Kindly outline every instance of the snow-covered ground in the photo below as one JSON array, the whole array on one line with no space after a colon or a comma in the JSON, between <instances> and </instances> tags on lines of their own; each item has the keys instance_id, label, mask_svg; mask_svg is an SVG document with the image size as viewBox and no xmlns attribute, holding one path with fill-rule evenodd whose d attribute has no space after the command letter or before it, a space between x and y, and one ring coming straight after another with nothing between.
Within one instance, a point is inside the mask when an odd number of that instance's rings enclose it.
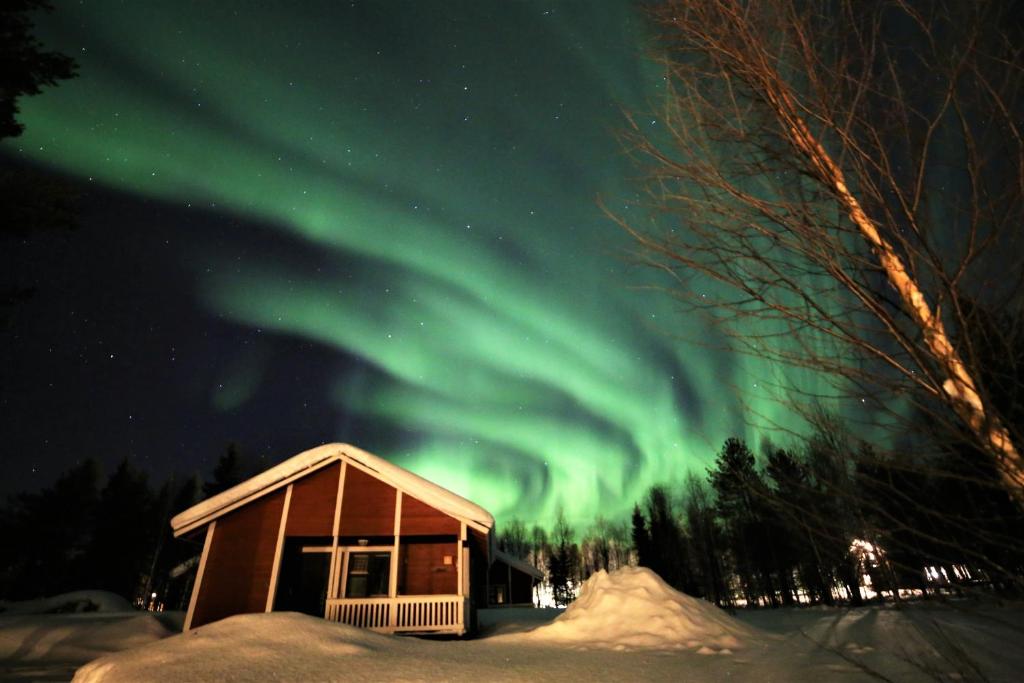
<instances>
[{"instance_id":1,"label":"snow-covered ground","mask_svg":"<svg viewBox=\"0 0 1024 683\"><path fill-rule=\"evenodd\" d=\"M122 597L103 591L79 591L41 599L19 602L0 602L0 681L69 681L77 668L90 661L111 653L161 640L181 630L181 613L153 614L136 610Z\"/></svg>"},{"instance_id":2,"label":"snow-covered ground","mask_svg":"<svg viewBox=\"0 0 1024 683\"><path fill-rule=\"evenodd\" d=\"M385 636L295 613L241 615L153 642L158 632L125 627L124 650L97 658L79 669L75 681L315 681L437 681L460 680L529 681L564 680L613 681L870 681L1018 681L1024 668L1024 610L971 605L933 606L920 604L898 610L893 608L760 610L731 616L707 604L679 594L644 569L592 576L579 600L567 610L502 609L481 612L481 636L465 640ZM4 663L8 663L10 647L18 643L22 655L34 647L24 632L7 634L7 625L0 623ZM33 618L64 619L89 615L77 614ZM19 680L37 680L24 674ZM20 675L8 666L9 675Z\"/></svg>"}]
</instances>

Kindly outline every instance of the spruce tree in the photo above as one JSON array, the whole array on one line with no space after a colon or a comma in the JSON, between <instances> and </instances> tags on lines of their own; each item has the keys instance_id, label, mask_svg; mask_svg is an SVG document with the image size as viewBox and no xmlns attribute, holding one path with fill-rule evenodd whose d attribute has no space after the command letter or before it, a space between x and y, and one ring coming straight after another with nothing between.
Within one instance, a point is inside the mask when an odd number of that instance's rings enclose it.
<instances>
[{"instance_id":1,"label":"spruce tree","mask_svg":"<svg viewBox=\"0 0 1024 683\"><path fill-rule=\"evenodd\" d=\"M651 567L651 545L650 534L645 519L638 503L634 507L632 515L632 539L634 548L636 551L638 566L647 567Z\"/></svg>"},{"instance_id":2,"label":"spruce tree","mask_svg":"<svg viewBox=\"0 0 1024 683\"><path fill-rule=\"evenodd\" d=\"M567 606L574 598L578 563L579 559L578 551L574 538L574 531L565 518L564 513L560 509L552 535L552 546L548 561L549 579L555 603L560 606Z\"/></svg>"},{"instance_id":3,"label":"spruce tree","mask_svg":"<svg viewBox=\"0 0 1024 683\"><path fill-rule=\"evenodd\" d=\"M158 537L155 520L154 499L145 475L124 458L110 477L100 496L97 512L95 532L89 553L93 587L111 591L131 600L139 597Z\"/></svg>"},{"instance_id":4,"label":"spruce tree","mask_svg":"<svg viewBox=\"0 0 1024 683\"><path fill-rule=\"evenodd\" d=\"M244 472L243 459L237 442L230 442L227 447L226 451L219 459L213 470L213 480L203 483L203 491L204 497L208 498L220 493L240 483L246 479Z\"/></svg>"}]
</instances>

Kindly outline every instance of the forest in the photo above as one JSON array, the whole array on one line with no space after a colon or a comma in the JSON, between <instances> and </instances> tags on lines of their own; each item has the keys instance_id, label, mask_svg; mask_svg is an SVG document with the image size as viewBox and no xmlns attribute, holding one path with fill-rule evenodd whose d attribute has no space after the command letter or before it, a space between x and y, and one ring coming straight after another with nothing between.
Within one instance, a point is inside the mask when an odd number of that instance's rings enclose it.
<instances>
[{"instance_id":1,"label":"forest","mask_svg":"<svg viewBox=\"0 0 1024 683\"><path fill-rule=\"evenodd\" d=\"M538 603L568 605L582 582L595 572L633 564L652 568L671 586L725 608L851 604L985 593L1006 597L1019 596L1024 578L1024 517L1017 502L1003 490L989 459L966 445L922 448L918 457L885 456L857 437L838 416L820 411L810 435L783 448L765 440L757 453L740 438L727 438L704 477L694 473L650 489L645 499L636 501L630 521L596 518L591 524L574 526L561 513L550 528L513 519L499 525L499 547L544 569L547 579L537 590ZM181 609L186 605L201 546L172 537L169 521L174 514L255 474L235 444L230 444L205 482L197 475L152 486L146 474L126 459L104 480L96 460L84 460L64 472L49 489L11 496L0 509L0 531L8 541L0 549L0 600L24 599L86 588L106 589L149 609Z\"/></svg>"},{"instance_id":2,"label":"forest","mask_svg":"<svg viewBox=\"0 0 1024 683\"><path fill-rule=\"evenodd\" d=\"M574 587L596 571L631 564L650 567L673 587L726 608L791 606L801 604L860 605L869 600L888 601L986 593L1007 597L1020 595L1024 573L1024 520L1018 503L999 486L998 476L985 457L966 446L950 446L936 454L896 459L858 441L838 417L821 413L812 435L795 447L782 448L765 441L759 459L741 438L726 439L706 477L688 475L681 486L656 485L634 507L630 527L598 520L577 537L562 517L551 532L514 522L505 525L500 542L504 550L525 557L547 569L553 600L560 605L571 601Z\"/></svg>"}]
</instances>

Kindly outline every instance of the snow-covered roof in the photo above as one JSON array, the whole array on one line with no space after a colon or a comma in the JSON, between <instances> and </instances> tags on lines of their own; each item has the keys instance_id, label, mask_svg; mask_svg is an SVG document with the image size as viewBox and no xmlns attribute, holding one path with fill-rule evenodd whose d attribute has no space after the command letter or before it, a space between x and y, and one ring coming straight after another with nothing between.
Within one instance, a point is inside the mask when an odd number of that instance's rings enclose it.
<instances>
[{"instance_id":1,"label":"snow-covered roof","mask_svg":"<svg viewBox=\"0 0 1024 683\"><path fill-rule=\"evenodd\" d=\"M374 473L381 480L441 511L489 530L494 526L494 517L478 505L405 469L349 444L330 443L305 451L223 492L209 498L180 513L171 519L172 528L176 533L201 521L209 521L241 501L268 493L284 481L308 470L315 470L334 460L348 460Z\"/></svg>"},{"instance_id":2,"label":"snow-covered roof","mask_svg":"<svg viewBox=\"0 0 1024 683\"><path fill-rule=\"evenodd\" d=\"M544 576L541 571L529 563L506 553L500 550L496 550L493 555L495 560L503 562L508 565L539 580L543 580Z\"/></svg>"}]
</instances>

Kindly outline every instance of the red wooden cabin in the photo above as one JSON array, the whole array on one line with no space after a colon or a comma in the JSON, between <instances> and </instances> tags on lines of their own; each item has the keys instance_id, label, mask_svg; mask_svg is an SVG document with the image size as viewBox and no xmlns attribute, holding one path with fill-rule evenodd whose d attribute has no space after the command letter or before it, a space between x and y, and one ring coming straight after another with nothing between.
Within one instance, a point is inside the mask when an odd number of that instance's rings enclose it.
<instances>
[{"instance_id":1,"label":"red wooden cabin","mask_svg":"<svg viewBox=\"0 0 1024 683\"><path fill-rule=\"evenodd\" d=\"M476 609L490 605L532 604L533 585L543 576L534 567L494 549L494 519L485 509L404 469L348 444L329 444L306 451L175 516L171 521L175 536L199 539L204 545L185 622L185 630L235 614L271 611L297 611L382 632L462 634L475 628Z\"/></svg>"}]
</instances>

